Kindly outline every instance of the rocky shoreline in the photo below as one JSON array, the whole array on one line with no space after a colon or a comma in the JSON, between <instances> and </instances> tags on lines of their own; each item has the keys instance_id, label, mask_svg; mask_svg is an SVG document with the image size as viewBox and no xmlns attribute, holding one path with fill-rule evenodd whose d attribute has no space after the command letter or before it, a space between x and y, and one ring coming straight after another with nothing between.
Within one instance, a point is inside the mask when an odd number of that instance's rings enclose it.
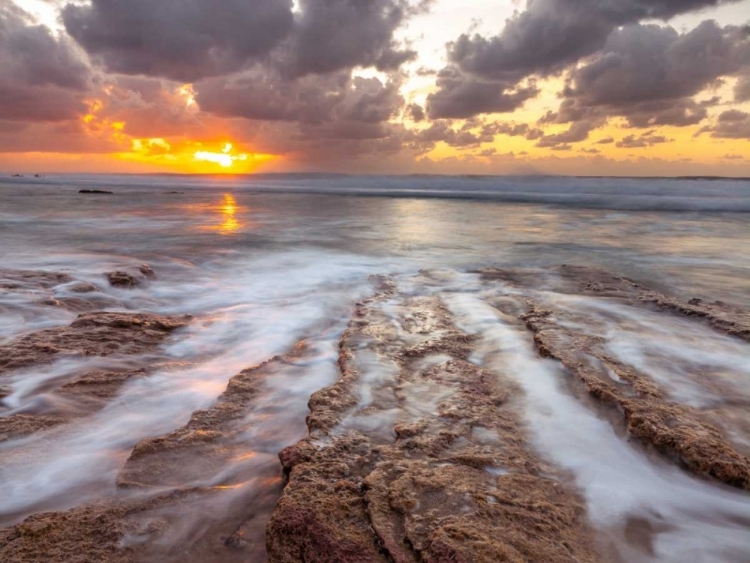
<instances>
[{"instance_id":1,"label":"rocky shoreline","mask_svg":"<svg viewBox=\"0 0 750 563\"><path fill-rule=\"evenodd\" d=\"M750 489L750 451L741 436L750 439L745 396L704 408L678 400L662 376L618 358L606 324L612 316L637 313L711 330L744 347L750 339L750 313L722 303L676 299L620 276L589 268L565 266L540 274L536 271L487 269L459 276L440 272L373 278L373 296L357 303L338 346L338 380L309 397L308 435L277 453L280 464L247 440L269 383L283 372L293 379L308 370L314 350L306 338L286 353L235 374L213 406L195 412L187 423L170 433L139 441L120 470L113 495L68 510L37 513L0 530L0 560L10 562L252 561L365 563L584 562L629 560L602 537L576 477L538 448L526 409L529 399L517 380L483 360L488 344L468 325L453 300L457 294L479 299L523 334L562 376L559 384L629 440L629 447L703 481L743 492ZM0 346L0 390L17 370L48 365L62 357L101 356L141 356L153 352L193 321L190 317L87 310L66 327L50 328L19 336ZM0 440L6 443L68 424L102 410L130 380L149 376L151 368L146 361L127 370L101 370L77 374L51 391L67 405L64 413L51 410L0 416ZM4 273L5 285L48 287L76 282L67 274ZM633 550L648 553L658 532L633 519L625 533ZM110 273L109 283L129 289L153 277L152 270ZM726 397L735 392L719 376L704 383Z\"/></svg>"}]
</instances>

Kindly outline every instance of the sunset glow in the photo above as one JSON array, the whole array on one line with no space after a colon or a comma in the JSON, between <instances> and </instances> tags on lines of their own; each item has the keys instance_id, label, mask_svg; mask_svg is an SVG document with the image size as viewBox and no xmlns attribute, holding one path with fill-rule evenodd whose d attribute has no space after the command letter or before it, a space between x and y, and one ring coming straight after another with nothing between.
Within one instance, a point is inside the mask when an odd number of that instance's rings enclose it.
<instances>
[{"instance_id":1,"label":"sunset glow","mask_svg":"<svg viewBox=\"0 0 750 563\"><path fill-rule=\"evenodd\" d=\"M5 60L13 60L13 45L39 43L56 63L45 71L22 58L5 73L9 101L0 121L0 169L11 172L102 171L217 173L312 171L387 173L635 175L750 175L750 69L749 0L670 2L659 0L650 9L640 0L622 0L633 9L612 12L595 0L585 18L592 24L578 29L579 11L558 18L568 0L468 0L459 4L453 1L379 0L375 10L362 6L334 17L328 4L302 0L291 6L281 0L269 0L274 18L249 9L224 20L222 10L203 3L190 14L143 5L143 14L131 19L126 8L105 8L101 0L61 7L38 0L8 0L15 8L5 14L12 37ZM129 26L139 21L152 21L148 38ZM129 49L118 38L140 37ZM194 29L205 29L200 42L193 43ZM238 40L256 36L258 44Z\"/></svg>"},{"instance_id":2,"label":"sunset glow","mask_svg":"<svg viewBox=\"0 0 750 563\"><path fill-rule=\"evenodd\" d=\"M196 160L216 163L223 167L227 168L232 166L237 161L243 162L248 158L246 154L232 154L233 147L231 143L226 143L220 153L204 151L196 151L194 157Z\"/></svg>"}]
</instances>

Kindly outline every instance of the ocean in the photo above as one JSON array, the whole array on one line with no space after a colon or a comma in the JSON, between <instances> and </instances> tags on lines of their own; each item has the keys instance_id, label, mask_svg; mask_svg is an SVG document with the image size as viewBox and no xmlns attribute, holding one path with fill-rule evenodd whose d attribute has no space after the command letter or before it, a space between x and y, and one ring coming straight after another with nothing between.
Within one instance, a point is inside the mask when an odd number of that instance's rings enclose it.
<instances>
[{"instance_id":1,"label":"ocean","mask_svg":"<svg viewBox=\"0 0 750 563\"><path fill-rule=\"evenodd\" d=\"M750 181L718 179L638 179L530 177L365 177L330 175L275 175L242 177L53 175L0 179L0 270L58 272L97 288L86 296L88 309L192 316L188 325L156 351L138 357L61 355L49 364L0 373L0 418L72 412L73 407L56 390L83 372L153 367L147 376L130 381L102 408L50 429L0 441L0 524L7 527L41 511L72 509L117 493L119 472L140 440L168 434L186 424L194 411L212 406L233 376L308 341L311 352L265 381L248 415L242 443L254 454L245 460L243 498L258 502L252 561L265 559L262 534L282 487L278 452L305 437L309 396L338 380L339 341L357 303L373 294L373 276L389 276L404 296L439 296L464 331L483 338L472 360L514 380L523 399L518 403L535 452L563 473L584 499L599 546L625 561L747 561L750 553L750 499L745 491L696 475L630 440L622 423L576 391L549 359L540 360L531 334L515 323L528 299L570 316L564 329L606 340L608 356L648 377L667 399L707 415L740 454L750 453L750 344L690 318L643 309L586 293L558 289L560 267L604 271L682 301L750 310ZM82 296L69 282L18 288L9 282L0 289L0 345L13 343L24 335L72 323L83 310L64 303ZM372 376L361 401L373 404L391 376L369 356L359 370ZM156 277L129 289L108 284L105 272L135 271L146 262ZM182 486L220 486L231 467L226 465ZM194 520L183 522L166 543L198 537ZM489 289L479 272L489 269L516 273ZM394 421L383 415L370 422L387 428Z\"/></svg>"}]
</instances>

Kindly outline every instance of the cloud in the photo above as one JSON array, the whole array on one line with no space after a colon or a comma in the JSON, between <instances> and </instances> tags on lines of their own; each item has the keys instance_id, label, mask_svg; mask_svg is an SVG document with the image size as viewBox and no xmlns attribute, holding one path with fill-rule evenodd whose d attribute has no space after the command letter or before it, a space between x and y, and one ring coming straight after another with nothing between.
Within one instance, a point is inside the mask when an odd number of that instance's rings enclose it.
<instances>
[{"instance_id":1,"label":"cloud","mask_svg":"<svg viewBox=\"0 0 750 563\"><path fill-rule=\"evenodd\" d=\"M412 103L407 108L407 113L409 117L413 122L417 123L421 122L426 119L426 115L423 108L420 105Z\"/></svg>"},{"instance_id":2,"label":"cloud","mask_svg":"<svg viewBox=\"0 0 750 563\"><path fill-rule=\"evenodd\" d=\"M733 139L750 139L750 113L739 110L728 110L721 113L713 126L706 127L700 130L699 134L705 132L710 132L712 137L716 138Z\"/></svg>"},{"instance_id":3,"label":"cloud","mask_svg":"<svg viewBox=\"0 0 750 563\"><path fill-rule=\"evenodd\" d=\"M30 121L61 121L73 118L85 112L84 98L90 86L91 76L87 63L71 41L65 37L55 38L47 27L36 24L31 16L8 0L1 0L0 5L0 119Z\"/></svg>"},{"instance_id":4,"label":"cloud","mask_svg":"<svg viewBox=\"0 0 750 563\"><path fill-rule=\"evenodd\" d=\"M406 0L300 0L297 12L293 11L293 0L128 0L93 0L88 5L67 4L62 11L62 18L68 33L91 55L98 58L109 72L160 77L186 82L240 71L258 63L270 64L290 77L329 73L360 66L392 71L417 54L412 51L400 48L394 38L394 31L409 17L423 8L422 2L415 7Z\"/></svg>"},{"instance_id":5,"label":"cloud","mask_svg":"<svg viewBox=\"0 0 750 563\"><path fill-rule=\"evenodd\" d=\"M735 101L739 102L743 102L750 101L750 71L744 76L740 77L735 87Z\"/></svg>"},{"instance_id":6,"label":"cloud","mask_svg":"<svg viewBox=\"0 0 750 563\"><path fill-rule=\"evenodd\" d=\"M279 121L294 121L312 124L334 121L347 121L367 123L385 122L398 111L403 104L403 99L398 91L399 82L393 81L384 84L377 78L351 78L347 71L319 76L312 75L290 81L278 74L263 67L258 67L250 71L237 75L207 80L196 84L195 89L197 101L203 111L222 117L240 117L252 120Z\"/></svg>"},{"instance_id":7,"label":"cloud","mask_svg":"<svg viewBox=\"0 0 750 563\"><path fill-rule=\"evenodd\" d=\"M568 130L555 134L549 135L545 135L539 139L536 146L544 148L551 148L561 150L560 146L566 146L570 143L582 142L588 138L590 131L597 127L599 123L595 121L590 121L579 121L572 123Z\"/></svg>"},{"instance_id":8,"label":"cloud","mask_svg":"<svg viewBox=\"0 0 750 563\"><path fill-rule=\"evenodd\" d=\"M665 143L673 141L673 139L669 139L663 135L656 135L654 131L648 131L638 136L632 134L625 137L616 143L617 148L644 148L653 146L653 145Z\"/></svg>"},{"instance_id":9,"label":"cloud","mask_svg":"<svg viewBox=\"0 0 750 563\"><path fill-rule=\"evenodd\" d=\"M284 65L293 75L300 76L333 72L357 66L368 67L373 66L382 71L394 70L408 60L415 58L416 52L399 48L394 39L394 32L415 10L406 0L300 0L300 17L295 23L294 31Z\"/></svg>"},{"instance_id":10,"label":"cloud","mask_svg":"<svg viewBox=\"0 0 750 563\"><path fill-rule=\"evenodd\" d=\"M449 48L449 60L463 71L478 76L499 79L511 77L518 78L532 74L545 75L555 72L585 56L592 54L604 46L611 32L619 27L646 19L667 19L675 15L719 4L719 0L619 0L615 2L608 0L528 0L525 10L508 19L502 32L498 35L488 39L478 35L463 35Z\"/></svg>"},{"instance_id":11,"label":"cloud","mask_svg":"<svg viewBox=\"0 0 750 563\"><path fill-rule=\"evenodd\" d=\"M517 85L512 82L501 82L467 78L455 69L450 67L440 71L436 80L437 92L430 94L427 99L427 113L431 119L450 118L466 118L485 113L495 113L510 112L522 106L524 102L536 96L540 92L533 82L523 85Z\"/></svg>"},{"instance_id":12,"label":"cloud","mask_svg":"<svg viewBox=\"0 0 750 563\"><path fill-rule=\"evenodd\" d=\"M239 69L251 58L265 56L291 33L294 25L291 0L149 0L92 0L88 5L67 4L61 12L66 31L91 55L99 57L108 71L126 74L157 76L188 82L204 77Z\"/></svg>"},{"instance_id":13,"label":"cloud","mask_svg":"<svg viewBox=\"0 0 750 563\"><path fill-rule=\"evenodd\" d=\"M457 130L452 128L451 123L446 120L439 120L433 122L430 126L422 130L405 132L403 139L404 144L415 150L419 154L427 152L441 142L456 148L468 148L478 147L481 143L493 141L494 135L485 133L471 131L472 126L468 124Z\"/></svg>"},{"instance_id":14,"label":"cloud","mask_svg":"<svg viewBox=\"0 0 750 563\"><path fill-rule=\"evenodd\" d=\"M558 73L583 58L595 54L607 45L614 31L648 19L667 19L675 15L719 4L717 0L574 0L527 0L526 9L507 20L501 34L489 38L476 34L472 35L464 34L448 46L449 66L443 72L450 72L453 77L452 81L439 83L435 98L443 101L435 115L447 117L457 113L464 117L497 110L491 105L478 103L470 105L457 96L448 96L448 92L456 92L478 83L485 85L483 99L491 99L490 85L494 85L496 93L505 92L532 76L547 76ZM453 111L447 107L452 101L461 109ZM607 66L610 61L599 62Z\"/></svg>"},{"instance_id":15,"label":"cloud","mask_svg":"<svg viewBox=\"0 0 750 563\"><path fill-rule=\"evenodd\" d=\"M560 115L571 121L597 114L601 116L623 116L632 127L648 127L658 125L686 126L698 123L706 117L708 108L716 99L703 103L695 102L692 97L706 88L718 85L720 77L739 72L750 66L750 43L741 31L734 27L721 28L714 21L705 21L688 33L680 34L672 28L653 25L633 25L614 31L603 48L591 61L569 72L569 83L564 92L566 99L561 106Z\"/></svg>"},{"instance_id":16,"label":"cloud","mask_svg":"<svg viewBox=\"0 0 750 563\"><path fill-rule=\"evenodd\" d=\"M500 134L513 137L514 136L522 136L529 140L535 140L541 138L543 135L543 131L538 128L534 128L524 122L520 124L503 122L494 122L485 125L486 129L494 134Z\"/></svg>"}]
</instances>

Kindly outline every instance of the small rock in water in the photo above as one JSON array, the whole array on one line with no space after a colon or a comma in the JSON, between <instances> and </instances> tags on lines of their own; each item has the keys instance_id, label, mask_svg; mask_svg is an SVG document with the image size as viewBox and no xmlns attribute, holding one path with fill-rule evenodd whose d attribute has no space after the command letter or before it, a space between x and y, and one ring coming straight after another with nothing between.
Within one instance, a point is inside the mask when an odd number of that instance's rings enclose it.
<instances>
[{"instance_id":1,"label":"small rock in water","mask_svg":"<svg viewBox=\"0 0 750 563\"><path fill-rule=\"evenodd\" d=\"M137 279L129 273L123 271L119 271L110 272L105 274L107 277L111 285L115 287L124 287L129 288L137 286L139 283Z\"/></svg>"},{"instance_id":2,"label":"small rock in water","mask_svg":"<svg viewBox=\"0 0 750 563\"><path fill-rule=\"evenodd\" d=\"M132 273L124 270L117 270L105 273L105 275L108 279L110 284L115 287L132 288L142 284L148 279L154 279L156 276L152 268L148 264L143 263L136 270L132 270Z\"/></svg>"},{"instance_id":3,"label":"small rock in water","mask_svg":"<svg viewBox=\"0 0 750 563\"><path fill-rule=\"evenodd\" d=\"M69 291L76 293L86 293L95 292L99 289L94 285L90 283L86 282L77 282L69 287Z\"/></svg>"},{"instance_id":4,"label":"small rock in water","mask_svg":"<svg viewBox=\"0 0 750 563\"><path fill-rule=\"evenodd\" d=\"M139 268L139 270L145 277L150 278L155 278L155 273L151 267L148 264L144 263Z\"/></svg>"},{"instance_id":5,"label":"small rock in water","mask_svg":"<svg viewBox=\"0 0 750 563\"><path fill-rule=\"evenodd\" d=\"M113 192L105 190L91 189L83 189L78 191L79 194L113 194Z\"/></svg>"}]
</instances>

